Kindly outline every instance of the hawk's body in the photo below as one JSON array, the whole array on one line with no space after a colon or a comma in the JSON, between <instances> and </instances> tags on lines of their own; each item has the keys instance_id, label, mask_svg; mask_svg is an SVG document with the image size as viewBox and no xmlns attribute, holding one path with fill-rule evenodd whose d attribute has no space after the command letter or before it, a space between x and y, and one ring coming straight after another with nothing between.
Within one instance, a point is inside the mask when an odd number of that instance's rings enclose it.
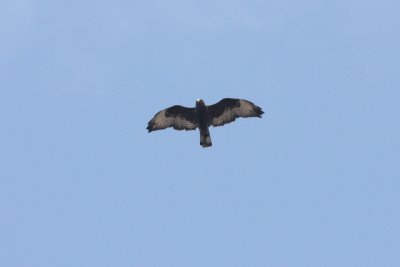
<instances>
[{"instance_id":1,"label":"hawk's body","mask_svg":"<svg viewBox=\"0 0 400 267\"><path fill-rule=\"evenodd\" d=\"M200 99L196 101L196 108L189 108L177 105L168 108L157 113L149 122L147 128L149 132L164 129L168 127L172 127L177 130L194 130L199 127L200 135L200 145L204 147L210 147L212 144L209 132L209 126L217 127L232 122L237 118L242 117L260 117L264 113L261 108L246 100L240 99L225 98L213 105L206 106L203 100Z\"/></svg>"}]
</instances>

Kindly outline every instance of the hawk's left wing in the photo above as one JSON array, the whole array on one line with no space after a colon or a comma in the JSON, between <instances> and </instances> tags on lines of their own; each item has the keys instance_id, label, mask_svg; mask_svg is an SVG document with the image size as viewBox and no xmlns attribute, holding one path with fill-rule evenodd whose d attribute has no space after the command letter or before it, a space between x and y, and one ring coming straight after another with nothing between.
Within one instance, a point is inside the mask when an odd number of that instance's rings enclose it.
<instances>
[{"instance_id":1,"label":"hawk's left wing","mask_svg":"<svg viewBox=\"0 0 400 267\"><path fill-rule=\"evenodd\" d=\"M241 117L245 118L250 117L260 117L264 113L261 108L255 105L251 102L246 100L240 99L225 98L215 104L208 106L208 110L210 115L211 123L214 127L223 125L234 121L238 118Z\"/></svg>"},{"instance_id":2,"label":"hawk's left wing","mask_svg":"<svg viewBox=\"0 0 400 267\"><path fill-rule=\"evenodd\" d=\"M198 126L194 108L189 108L178 105L176 105L169 108L163 110L157 113L149 122L147 128L148 132L164 129L168 127L172 127L177 130L195 130Z\"/></svg>"}]
</instances>

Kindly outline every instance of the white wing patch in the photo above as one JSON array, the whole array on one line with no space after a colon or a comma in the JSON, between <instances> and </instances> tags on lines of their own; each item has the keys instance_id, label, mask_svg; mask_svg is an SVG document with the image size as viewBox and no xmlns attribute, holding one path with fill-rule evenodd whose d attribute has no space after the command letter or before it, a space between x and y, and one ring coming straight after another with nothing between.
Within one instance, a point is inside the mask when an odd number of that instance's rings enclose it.
<instances>
[{"instance_id":1,"label":"white wing patch","mask_svg":"<svg viewBox=\"0 0 400 267\"><path fill-rule=\"evenodd\" d=\"M254 105L251 103L245 100L241 100L243 99L239 100L240 106L241 107L237 108L236 109L237 114L241 117L245 117L254 116Z\"/></svg>"}]
</instances>

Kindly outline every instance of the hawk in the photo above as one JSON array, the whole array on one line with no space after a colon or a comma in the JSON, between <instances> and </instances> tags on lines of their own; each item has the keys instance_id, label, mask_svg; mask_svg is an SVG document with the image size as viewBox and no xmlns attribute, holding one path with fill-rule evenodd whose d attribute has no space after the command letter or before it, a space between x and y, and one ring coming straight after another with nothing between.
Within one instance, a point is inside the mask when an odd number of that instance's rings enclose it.
<instances>
[{"instance_id":1,"label":"hawk","mask_svg":"<svg viewBox=\"0 0 400 267\"><path fill-rule=\"evenodd\" d=\"M149 133L156 130L161 130L170 127L176 130L194 130L199 127L200 135L200 145L203 147L208 147L212 146L209 128L211 126L217 127L234 121L238 118L257 117L261 118L263 113L262 109L251 102L243 99L225 98L215 104L206 106L204 101L201 99L196 100L196 106L193 108L184 107L179 105L175 105L163 110L159 111L148 123L147 129Z\"/></svg>"}]
</instances>

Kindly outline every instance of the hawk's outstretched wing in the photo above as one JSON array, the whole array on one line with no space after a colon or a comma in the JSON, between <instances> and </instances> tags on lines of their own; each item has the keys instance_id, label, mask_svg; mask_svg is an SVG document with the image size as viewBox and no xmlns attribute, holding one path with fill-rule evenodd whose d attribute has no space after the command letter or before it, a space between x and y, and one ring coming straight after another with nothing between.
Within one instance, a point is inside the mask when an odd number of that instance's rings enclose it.
<instances>
[{"instance_id":1,"label":"hawk's outstretched wing","mask_svg":"<svg viewBox=\"0 0 400 267\"><path fill-rule=\"evenodd\" d=\"M241 117L245 118L250 117L260 117L264 113L261 108L255 105L251 102L246 100L240 99L225 98L215 104L208 106L208 110L210 115L211 123L214 127L219 126L235 121L235 119Z\"/></svg>"},{"instance_id":2,"label":"hawk's outstretched wing","mask_svg":"<svg viewBox=\"0 0 400 267\"><path fill-rule=\"evenodd\" d=\"M189 108L178 105L175 105L159 112L149 121L147 128L148 132L164 129L168 127L172 127L177 130L195 130L198 125L197 120L195 114L195 108Z\"/></svg>"}]
</instances>

